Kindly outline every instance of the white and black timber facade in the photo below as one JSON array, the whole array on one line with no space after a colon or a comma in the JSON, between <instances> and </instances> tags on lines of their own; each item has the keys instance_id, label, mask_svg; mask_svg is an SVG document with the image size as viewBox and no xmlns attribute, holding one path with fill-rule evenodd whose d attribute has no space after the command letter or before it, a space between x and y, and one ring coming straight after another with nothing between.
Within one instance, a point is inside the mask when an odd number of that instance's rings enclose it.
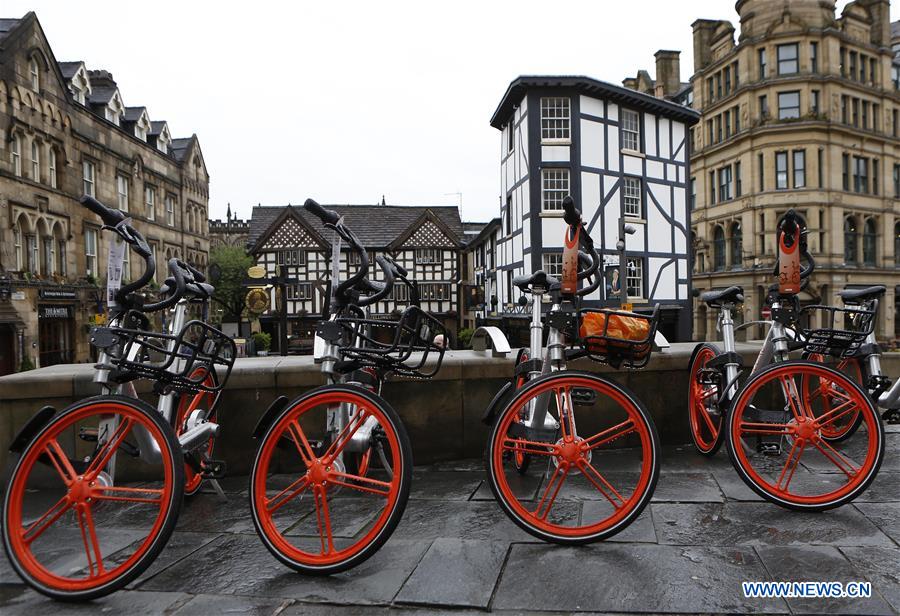
<instances>
[{"instance_id":1,"label":"white and black timber facade","mask_svg":"<svg viewBox=\"0 0 900 616\"><path fill-rule=\"evenodd\" d=\"M689 127L697 122L698 114L685 106L586 77L519 77L510 84L490 122L502 132L500 160L502 202L500 235L497 247L497 291L500 313L515 314L520 292L511 287L512 277L541 269L558 276L561 272L564 227L561 200L570 193L579 205L587 228L604 259L605 284L586 299L586 305L615 306L620 302L615 292L618 283L616 243L621 216L637 230L627 238L628 296L637 311L659 303L662 310L660 329L671 341L691 339L691 267L689 261L690 218L688 197L690 148Z\"/></svg>"},{"instance_id":2,"label":"white and black timber facade","mask_svg":"<svg viewBox=\"0 0 900 616\"><path fill-rule=\"evenodd\" d=\"M422 309L438 317L455 336L458 326L459 302L459 254L463 238L463 229L457 206L325 205L343 216L345 224L356 234L367 250L370 263L369 278L378 281L384 277L374 260L377 255L389 255L405 268L418 283ZM268 277L276 276L278 265L285 266L287 276L298 281L287 286L288 333L292 350L304 351L311 345L314 326L328 306L332 231L324 227L319 219L306 212L301 206L255 206L250 222L248 251L258 265L264 265ZM397 283L391 296L371 307L372 316L384 316L401 311L409 305L408 288ZM271 293L271 308L259 317L263 330L273 334L273 342L277 341L278 316L275 295ZM341 281L357 270L358 264L353 255L349 257L345 245L341 265Z\"/></svg>"}]
</instances>

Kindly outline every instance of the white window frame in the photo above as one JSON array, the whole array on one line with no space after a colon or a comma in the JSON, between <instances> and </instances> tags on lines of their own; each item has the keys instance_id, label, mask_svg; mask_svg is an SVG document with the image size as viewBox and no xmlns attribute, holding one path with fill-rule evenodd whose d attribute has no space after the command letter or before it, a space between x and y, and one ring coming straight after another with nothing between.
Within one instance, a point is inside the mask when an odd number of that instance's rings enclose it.
<instances>
[{"instance_id":1,"label":"white window frame","mask_svg":"<svg viewBox=\"0 0 900 616\"><path fill-rule=\"evenodd\" d=\"M93 162L85 160L83 163L83 193L93 197L96 195L96 169Z\"/></svg>"},{"instance_id":2,"label":"white window frame","mask_svg":"<svg viewBox=\"0 0 900 616\"><path fill-rule=\"evenodd\" d=\"M129 201L129 177L119 174L116 176L117 190L117 201L118 209L124 212L128 212L129 206L128 199Z\"/></svg>"},{"instance_id":3,"label":"white window frame","mask_svg":"<svg viewBox=\"0 0 900 616\"><path fill-rule=\"evenodd\" d=\"M622 192L623 211L625 216L639 219L643 218L643 199L642 182L641 178L632 176L627 176L623 177Z\"/></svg>"},{"instance_id":4,"label":"white window frame","mask_svg":"<svg viewBox=\"0 0 900 616\"><path fill-rule=\"evenodd\" d=\"M97 229L89 227L85 227L85 259L86 274L96 278L98 275L98 265L97 256L99 249L98 243L99 241L99 234Z\"/></svg>"},{"instance_id":5,"label":"white window frame","mask_svg":"<svg viewBox=\"0 0 900 616\"><path fill-rule=\"evenodd\" d=\"M164 198L165 207L166 215L166 221L169 226L175 226L175 218L174 199L171 195L167 193ZM196 232L200 232L199 228Z\"/></svg>"},{"instance_id":6,"label":"white window frame","mask_svg":"<svg viewBox=\"0 0 900 616\"><path fill-rule=\"evenodd\" d=\"M567 97L542 97L540 101L541 137L541 144L566 144L571 143L571 99Z\"/></svg>"},{"instance_id":7,"label":"white window frame","mask_svg":"<svg viewBox=\"0 0 900 616\"><path fill-rule=\"evenodd\" d=\"M553 252L551 253L544 253L542 256L542 268L545 273L558 279L559 281L562 277L563 261L563 254L558 252Z\"/></svg>"},{"instance_id":8,"label":"white window frame","mask_svg":"<svg viewBox=\"0 0 900 616\"><path fill-rule=\"evenodd\" d=\"M393 287L391 295L391 299L396 302L401 303L409 302L409 287L404 283L398 281Z\"/></svg>"},{"instance_id":9,"label":"white window frame","mask_svg":"<svg viewBox=\"0 0 900 616\"><path fill-rule=\"evenodd\" d=\"M48 158L49 180L49 185L53 188L58 188L57 171L57 157L55 149L51 146L48 149Z\"/></svg>"},{"instance_id":10,"label":"white window frame","mask_svg":"<svg viewBox=\"0 0 900 616\"><path fill-rule=\"evenodd\" d=\"M570 194L570 170L567 168L547 168L541 170L541 207L543 212L562 212L562 203L565 197Z\"/></svg>"},{"instance_id":11,"label":"white window frame","mask_svg":"<svg viewBox=\"0 0 900 616\"><path fill-rule=\"evenodd\" d=\"M36 234L33 233L26 236L26 248L27 268L33 275L38 275L40 271L40 256L39 252L38 239Z\"/></svg>"},{"instance_id":12,"label":"white window frame","mask_svg":"<svg viewBox=\"0 0 900 616\"><path fill-rule=\"evenodd\" d=\"M427 264L432 265L441 263L443 258L441 249L428 248L423 249L416 249L415 260L417 264Z\"/></svg>"},{"instance_id":13,"label":"white window frame","mask_svg":"<svg viewBox=\"0 0 900 616\"><path fill-rule=\"evenodd\" d=\"M640 299L644 297L643 259L639 258L628 258L626 262L626 288L629 299L633 298ZM633 267L636 274L632 275Z\"/></svg>"},{"instance_id":14,"label":"white window frame","mask_svg":"<svg viewBox=\"0 0 900 616\"><path fill-rule=\"evenodd\" d=\"M443 282L428 282L419 284L420 296L421 301L450 301L452 298L452 291L449 283ZM446 297L444 297L444 291L446 291Z\"/></svg>"},{"instance_id":15,"label":"white window frame","mask_svg":"<svg viewBox=\"0 0 900 616\"><path fill-rule=\"evenodd\" d=\"M286 285L286 299L293 301L300 301L311 300L313 297L312 284L308 282L301 282L293 284Z\"/></svg>"},{"instance_id":16,"label":"white window frame","mask_svg":"<svg viewBox=\"0 0 900 616\"><path fill-rule=\"evenodd\" d=\"M10 151L11 151L11 163L12 161L14 175L18 177L22 177L21 152L21 140L19 135L13 135Z\"/></svg>"},{"instance_id":17,"label":"white window frame","mask_svg":"<svg viewBox=\"0 0 900 616\"><path fill-rule=\"evenodd\" d=\"M16 261L16 271L23 271L24 263L22 241L22 233L17 221L13 228L15 257Z\"/></svg>"},{"instance_id":18,"label":"white window frame","mask_svg":"<svg viewBox=\"0 0 900 616\"><path fill-rule=\"evenodd\" d=\"M621 109L622 149L626 151L641 152L640 121L640 116L638 112L628 109Z\"/></svg>"},{"instance_id":19,"label":"white window frame","mask_svg":"<svg viewBox=\"0 0 900 616\"><path fill-rule=\"evenodd\" d=\"M31 87L33 91L38 92L40 91L40 71L38 62L36 57L32 56L29 63L31 82Z\"/></svg>"},{"instance_id":20,"label":"white window frame","mask_svg":"<svg viewBox=\"0 0 900 616\"><path fill-rule=\"evenodd\" d=\"M148 220L155 221L155 193L156 195L155 187L147 185L145 188L144 202L145 206L145 216Z\"/></svg>"},{"instance_id":21,"label":"white window frame","mask_svg":"<svg viewBox=\"0 0 900 616\"><path fill-rule=\"evenodd\" d=\"M286 250L278 250L276 257L276 265L298 266L306 264L306 251L298 249L288 249ZM359 264L358 253L350 253L351 257L351 265L354 264L352 260L356 256L356 264Z\"/></svg>"},{"instance_id":22,"label":"white window frame","mask_svg":"<svg viewBox=\"0 0 900 616\"><path fill-rule=\"evenodd\" d=\"M32 180L37 183L40 183L41 179L40 166L40 145L36 140L32 140L31 149L31 172Z\"/></svg>"}]
</instances>

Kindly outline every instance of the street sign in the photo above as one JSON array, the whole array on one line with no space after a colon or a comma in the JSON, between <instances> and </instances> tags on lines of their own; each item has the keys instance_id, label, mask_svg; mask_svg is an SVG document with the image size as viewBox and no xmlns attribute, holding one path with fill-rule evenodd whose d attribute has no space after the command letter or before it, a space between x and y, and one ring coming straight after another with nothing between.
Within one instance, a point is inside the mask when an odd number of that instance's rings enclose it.
<instances>
[{"instance_id":1,"label":"street sign","mask_svg":"<svg viewBox=\"0 0 900 616\"><path fill-rule=\"evenodd\" d=\"M257 279L263 278L266 274L266 270L264 266L260 265L255 265L248 268L247 273L250 278Z\"/></svg>"}]
</instances>

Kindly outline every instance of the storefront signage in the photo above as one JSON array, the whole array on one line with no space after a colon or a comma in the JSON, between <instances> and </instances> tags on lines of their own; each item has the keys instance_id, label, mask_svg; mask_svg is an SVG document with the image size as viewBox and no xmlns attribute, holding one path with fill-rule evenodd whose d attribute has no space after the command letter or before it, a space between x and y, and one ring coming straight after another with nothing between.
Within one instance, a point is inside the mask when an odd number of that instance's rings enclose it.
<instances>
[{"instance_id":1,"label":"storefront signage","mask_svg":"<svg viewBox=\"0 0 900 616\"><path fill-rule=\"evenodd\" d=\"M21 301L26 299L26 297L25 292L21 291L16 291L11 294L11 299Z\"/></svg>"},{"instance_id":2,"label":"storefront signage","mask_svg":"<svg viewBox=\"0 0 900 616\"><path fill-rule=\"evenodd\" d=\"M77 299L77 293L73 290L45 289L39 289L39 298L43 299L58 300L73 300Z\"/></svg>"},{"instance_id":3,"label":"storefront signage","mask_svg":"<svg viewBox=\"0 0 900 616\"><path fill-rule=\"evenodd\" d=\"M73 314L73 310L71 306L63 306L41 305L39 308L39 318L56 319L65 319L72 318Z\"/></svg>"}]
</instances>

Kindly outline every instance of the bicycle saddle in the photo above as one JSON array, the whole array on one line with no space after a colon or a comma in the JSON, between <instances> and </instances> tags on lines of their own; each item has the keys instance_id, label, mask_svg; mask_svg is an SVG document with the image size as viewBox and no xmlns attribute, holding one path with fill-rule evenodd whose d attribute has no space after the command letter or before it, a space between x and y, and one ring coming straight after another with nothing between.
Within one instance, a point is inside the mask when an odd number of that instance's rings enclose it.
<instances>
[{"instance_id":1,"label":"bicycle saddle","mask_svg":"<svg viewBox=\"0 0 900 616\"><path fill-rule=\"evenodd\" d=\"M701 294L700 299L710 305L729 303L741 303L744 301L743 288L740 286L731 286L724 289L707 291Z\"/></svg>"},{"instance_id":2,"label":"bicycle saddle","mask_svg":"<svg viewBox=\"0 0 900 616\"><path fill-rule=\"evenodd\" d=\"M530 275L526 275L518 276L513 278L513 285L518 287L524 292L529 292L532 287L538 287L550 291L559 288L560 282L555 278L547 274L542 270L538 270Z\"/></svg>"},{"instance_id":3,"label":"bicycle saddle","mask_svg":"<svg viewBox=\"0 0 900 616\"><path fill-rule=\"evenodd\" d=\"M878 298L886 292L886 285L875 285L865 288L845 288L837 294L844 301L864 301Z\"/></svg>"}]
</instances>

